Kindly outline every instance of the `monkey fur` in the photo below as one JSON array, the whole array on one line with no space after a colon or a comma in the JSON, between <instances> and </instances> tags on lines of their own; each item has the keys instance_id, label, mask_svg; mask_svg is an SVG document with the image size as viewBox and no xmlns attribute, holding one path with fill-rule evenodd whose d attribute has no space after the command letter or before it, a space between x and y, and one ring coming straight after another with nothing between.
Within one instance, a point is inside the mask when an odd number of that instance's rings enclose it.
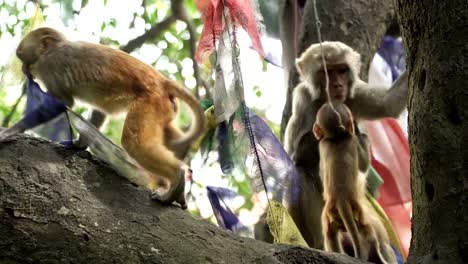
<instances>
[{"instance_id":1,"label":"monkey fur","mask_svg":"<svg viewBox=\"0 0 468 264\"><path fill-rule=\"evenodd\" d=\"M352 115L348 107L342 103L335 105L332 109L331 104L326 103L318 110L316 121L313 127L313 133L319 142L320 164L320 174L323 185L323 195L325 203L321 216L325 250L335 252L344 253L340 236L347 231L353 247L354 256L368 261L372 249L376 251L379 263L396 263L396 258L390 246L388 235L383 225L367 205L366 196L366 179L369 157L364 157L359 153L360 143L355 133ZM364 144L368 146L368 139ZM359 168L365 168L364 172Z\"/></svg>"},{"instance_id":2,"label":"monkey fur","mask_svg":"<svg viewBox=\"0 0 468 264\"><path fill-rule=\"evenodd\" d=\"M324 205L322 195L322 185L319 173L319 153L318 142L312 132L318 110L327 100L324 78L320 78L319 71L323 70L320 45L316 43L306 49L296 61L296 66L302 80L293 90L292 113L285 130L284 147L294 162L300 175L298 187L292 181L286 188L286 197L283 202L304 238L310 247L323 249L323 240L321 222L321 213ZM342 101L350 108L356 124L361 120L369 120L390 117L397 117L405 108L408 95L407 72L403 73L390 89L384 86L370 86L359 78L361 59L359 54L344 43L334 41L322 43L327 66L331 69L333 65L344 65L348 67L347 76L348 80L346 98ZM356 125L356 135L361 143L358 152L367 157L369 151L363 143L366 135L360 132ZM296 191L299 187L299 197L296 199Z\"/></svg>"},{"instance_id":3,"label":"monkey fur","mask_svg":"<svg viewBox=\"0 0 468 264\"><path fill-rule=\"evenodd\" d=\"M203 133L205 121L203 111L195 97L186 89L180 86L176 82L165 77L152 67L122 51L102 45L78 41L69 41L59 32L51 28L44 27L35 30L26 35L20 43L16 51L17 56L22 62L23 72L40 80L46 87L48 92L72 108L76 99L82 101L93 107L90 121L99 129L107 115L127 112L121 139L122 146L138 163L151 173L156 183L168 186L167 193L152 192L152 198L167 204L177 201L182 208L186 208L184 193L186 165L182 161L193 142ZM190 130L185 134L173 123L176 113L173 106L175 97L185 101L193 111L195 117ZM81 137L74 143L79 147L85 147L89 144Z\"/></svg>"}]
</instances>

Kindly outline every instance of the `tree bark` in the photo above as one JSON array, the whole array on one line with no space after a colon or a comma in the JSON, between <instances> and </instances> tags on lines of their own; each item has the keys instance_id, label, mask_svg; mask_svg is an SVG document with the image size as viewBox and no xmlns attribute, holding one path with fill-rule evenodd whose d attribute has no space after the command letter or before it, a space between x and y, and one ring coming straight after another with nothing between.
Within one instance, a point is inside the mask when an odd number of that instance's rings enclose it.
<instances>
[{"instance_id":1,"label":"tree bark","mask_svg":"<svg viewBox=\"0 0 468 264\"><path fill-rule=\"evenodd\" d=\"M150 200L147 192L118 176L109 166L93 157L89 152L70 149L25 135L18 135L0 143L0 263L107 263L283 263L363 263L359 260L343 255L333 254L295 246L275 245L236 236L219 228L208 222L194 217L187 212L175 206L163 206Z\"/></svg>"},{"instance_id":2,"label":"tree bark","mask_svg":"<svg viewBox=\"0 0 468 264\"><path fill-rule=\"evenodd\" d=\"M410 93L409 104L409 137L411 160L412 194L413 200L412 238L408 263L468 263L468 144L468 43L468 2L464 0L440 1L416 0L397 0L398 14L407 55L407 68L409 72Z\"/></svg>"},{"instance_id":3,"label":"tree bark","mask_svg":"<svg viewBox=\"0 0 468 264\"><path fill-rule=\"evenodd\" d=\"M340 41L345 43L352 47L362 55L363 67L361 71L361 76L366 80L369 63L378 47L383 36L394 15L393 1L369 0L327 0L325 1L317 1L317 9L319 18L321 22L321 29L322 41ZM285 0L282 11L280 31L283 45L284 53L287 57L283 58L284 69L287 73L288 92L281 125L281 135L283 136L284 130L291 115L292 91L299 81L298 75L294 65L295 56L299 56L304 50L312 44L318 42L318 39L313 5L313 1L306 1L303 10L296 14L301 17L299 23L297 55L289 51L295 50L294 39L291 35L294 30L294 24L291 19L294 15L294 0Z\"/></svg>"}]
</instances>

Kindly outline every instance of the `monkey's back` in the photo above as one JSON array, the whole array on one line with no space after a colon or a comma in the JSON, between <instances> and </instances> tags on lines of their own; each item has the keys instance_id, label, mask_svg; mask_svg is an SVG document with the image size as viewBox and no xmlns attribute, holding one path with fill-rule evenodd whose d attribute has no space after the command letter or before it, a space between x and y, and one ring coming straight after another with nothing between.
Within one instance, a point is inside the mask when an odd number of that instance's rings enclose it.
<instances>
[{"instance_id":1,"label":"monkey's back","mask_svg":"<svg viewBox=\"0 0 468 264\"><path fill-rule=\"evenodd\" d=\"M164 88L164 83L167 79L152 67L124 52L103 45L84 42L63 41L56 47L47 51L34 68L33 75L37 75L51 92L59 95L61 89L74 97L96 106L109 113L117 113L126 108L130 103L138 97L169 97Z\"/></svg>"},{"instance_id":2,"label":"monkey's back","mask_svg":"<svg viewBox=\"0 0 468 264\"><path fill-rule=\"evenodd\" d=\"M324 199L326 200L334 199L334 201L345 200L358 200L361 198L356 196L365 192L357 191L365 188L365 175L361 174L358 167L359 160L358 153L359 142L355 136L352 136L341 139L334 140L324 139L319 142L320 160L320 174L322 179L324 191Z\"/></svg>"}]
</instances>

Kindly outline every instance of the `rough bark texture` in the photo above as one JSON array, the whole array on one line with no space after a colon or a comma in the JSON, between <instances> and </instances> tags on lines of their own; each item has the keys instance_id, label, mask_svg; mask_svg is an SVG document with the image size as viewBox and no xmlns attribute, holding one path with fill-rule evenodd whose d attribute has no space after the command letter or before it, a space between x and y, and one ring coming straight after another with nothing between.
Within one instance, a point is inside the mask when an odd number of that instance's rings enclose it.
<instances>
[{"instance_id":1,"label":"rough bark texture","mask_svg":"<svg viewBox=\"0 0 468 264\"><path fill-rule=\"evenodd\" d=\"M411 166L413 209L412 239L408 263L468 263L468 106L468 2L464 0L440 1L418 0L397 0L397 8L403 37L408 54L407 61L410 85L409 112L409 138L411 154Z\"/></svg>"},{"instance_id":2,"label":"rough bark texture","mask_svg":"<svg viewBox=\"0 0 468 264\"><path fill-rule=\"evenodd\" d=\"M370 60L377 49L384 34L394 15L393 1L369 0L327 0L325 1L317 1L317 7L319 18L321 22L321 33L323 41L342 41L357 50L362 55L363 65L361 76L365 79L367 78L367 71ZM306 1L299 24L298 49L298 56L313 43L317 43L318 39L313 5L313 1ZM282 134L291 115L292 91L299 81L298 75L294 65L294 57L292 58L283 58L283 61L289 62L284 70L289 72L287 99L283 112L281 128ZM279 28L288 32L293 32L291 20L286 19L294 15L292 5L286 3L283 7L282 23L290 23L283 26ZM294 42L289 34L283 34L286 38L282 37L283 48L289 50L294 50ZM291 56L292 52L286 52L287 56ZM291 0L284 0L287 2L293 1Z\"/></svg>"},{"instance_id":3,"label":"rough bark texture","mask_svg":"<svg viewBox=\"0 0 468 264\"><path fill-rule=\"evenodd\" d=\"M60 146L27 136L21 135L0 143L0 263L145 263L319 263L363 263L346 255L330 254L311 249L281 245L274 245L246 238L242 238L226 232L206 221L193 217L187 212L175 206L162 206L150 200L147 192L131 184L127 180L120 177L107 165L97 160L85 151L68 150Z\"/></svg>"}]
</instances>

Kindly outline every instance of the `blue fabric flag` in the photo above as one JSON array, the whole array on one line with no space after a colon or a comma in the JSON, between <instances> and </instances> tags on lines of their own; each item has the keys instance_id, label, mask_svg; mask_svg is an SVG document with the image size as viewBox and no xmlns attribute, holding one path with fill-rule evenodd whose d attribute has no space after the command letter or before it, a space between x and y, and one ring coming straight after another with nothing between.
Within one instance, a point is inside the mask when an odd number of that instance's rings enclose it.
<instances>
[{"instance_id":1,"label":"blue fabric flag","mask_svg":"<svg viewBox=\"0 0 468 264\"><path fill-rule=\"evenodd\" d=\"M392 80L395 81L401 73L405 70L406 66L405 61L406 56L404 48L402 42L391 36L386 35L383 39L379 48L377 52L385 61L389 66L391 70L392 76Z\"/></svg>"},{"instance_id":2,"label":"blue fabric flag","mask_svg":"<svg viewBox=\"0 0 468 264\"><path fill-rule=\"evenodd\" d=\"M72 131L65 113L66 107L62 102L50 94L43 92L38 84L29 76L27 76L27 91L26 114L20 122L28 129L32 129L37 133L42 136L56 142L62 141L67 142L71 142L72 138Z\"/></svg>"},{"instance_id":3,"label":"blue fabric flag","mask_svg":"<svg viewBox=\"0 0 468 264\"><path fill-rule=\"evenodd\" d=\"M233 213L227 204L226 201L234 199L237 195L237 193L233 191L226 188L220 187L207 186L207 192L209 200L213 209L214 214L220 227L236 232L246 228L239 220L237 216Z\"/></svg>"},{"instance_id":4,"label":"blue fabric flag","mask_svg":"<svg viewBox=\"0 0 468 264\"><path fill-rule=\"evenodd\" d=\"M294 164L278 139L264 120L248 109L249 113L252 132L255 139L256 148L256 152L251 151L251 155L258 154L258 162L254 157L253 159L254 163L250 164L250 169L253 170L254 177L259 178L263 176L263 180L267 189L277 201L282 201L284 192L286 188L285 185L286 181L298 182L299 175ZM291 198L295 200L298 199L299 191L299 186L297 186Z\"/></svg>"}]
</instances>

